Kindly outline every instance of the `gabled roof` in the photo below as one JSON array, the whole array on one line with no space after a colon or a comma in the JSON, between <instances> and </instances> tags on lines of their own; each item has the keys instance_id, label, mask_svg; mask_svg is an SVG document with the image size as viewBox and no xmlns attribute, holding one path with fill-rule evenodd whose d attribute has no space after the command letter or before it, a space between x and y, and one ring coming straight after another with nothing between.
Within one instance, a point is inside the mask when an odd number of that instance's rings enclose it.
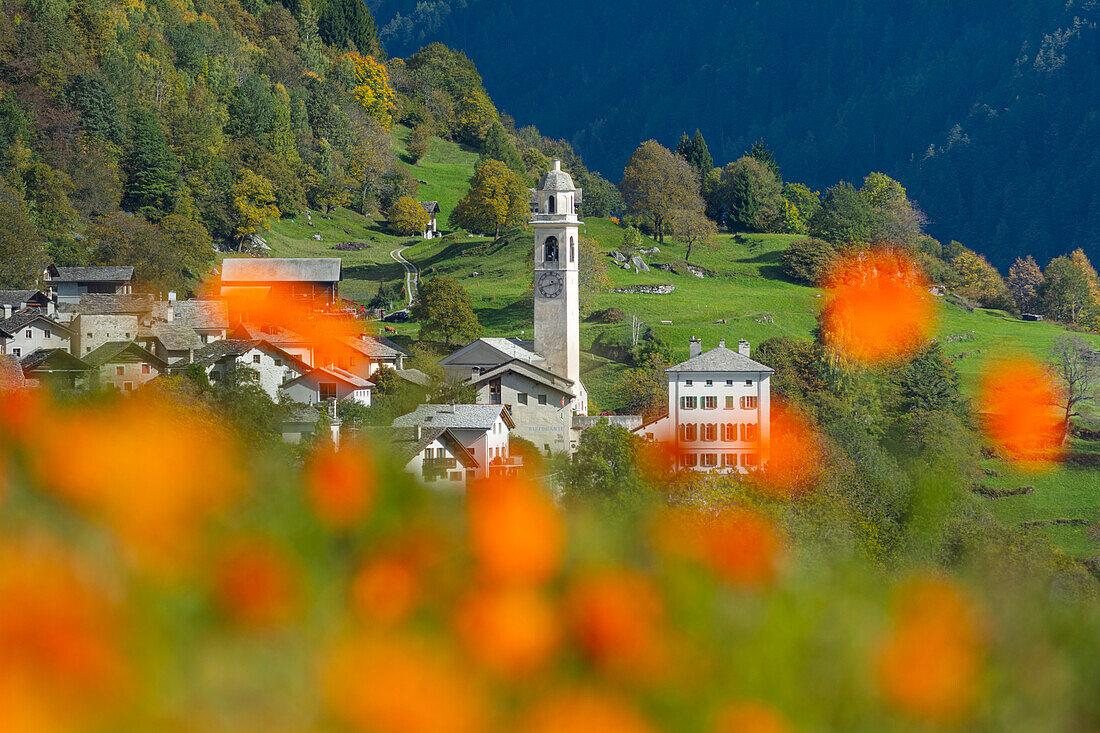
<instances>
[{"instance_id":1,"label":"gabled roof","mask_svg":"<svg viewBox=\"0 0 1100 733\"><path fill-rule=\"evenodd\" d=\"M132 341L112 341L104 344L82 357L82 361L95 368L111 362L122 354L128 352L137 356L143 361L155 364L162 369L167 366L167 362Z\"/></svg>"},{"instance_id":2,"label":"gabled roof","mask_svg":"<svg viewBox=\"0 0 1100 733\"><path fill-rule=\"evenodd\" d=\"M255 340L263 340L273 344L297 344L312 345L310 341L303 335L281 326L261 327L254 324L240 323L229 336L234 339Z\"/></svg>"},{"instance_id":3,"label":"gabled roof","mask_svg":"<svg viewBox=\"0 0 1100 733\"><path fill-rule=\"evenodd\" d=\"M17 331L36 321L44 321L51 328L65 333L71 336L73 332L70 328L46 316L41 311L28 309L13 314L11 318L0 320L0 331L10 336L15 336Z\"/></svg>"},{"instance_id":4,"label":"gabled roof","mask_svg":"<svg viewBox=\"0 0 1100 733\"><path fill-rule=\"evenodd\" d=\"M480 465L474 456L448 428L436 426L421 428L419 438L415 427L371 427L360 429L376 441L387 443L392 450L393 454L402 465L406 465L436 440L442 443L455 457L464 468L476 468Z\"/></svg>"},{"instance_id":5,"label":"gabled roof","mask_svg":"<svg viewBox=\"0 0 1100 733\"><path fill-rule=\"evenodd\" d=\"M395 359L406 354L386 339L364 335L364 336L345 339L343 342L362 354L375 359Z\"/></svg>"},{"instance_id":6,"label":"gabled roof","mask_svg":"<svg viewBox=\"0 0 1100 733\"><path fill-rule=\"evenodd\" d=\"M310 368L300 359L275 345L263 339L225 339L211 342L196 350L193 356L193 362L205 367L209 367L228 357L237 358L257 347L275 354L297 367L299 371L306 371Z\"/></svg>"},{"instance_id":7,"label":"gabled roof","mask_svg":"<svg viewBox=\"0 0 1100 733\"><path fill-rule=\"evenodd\" d=\"M406 381L418 386L428 388L431 383L431 378L425 373L416 369L402 369L394 371L398 376Z\"/></svg>"},{"instance_id":8,"label":"gabled roof","mask_svg":"<svg viewBox=\"0 0 1100 733\"><path fill-rule=\"evenodd\" d=\"M222 264L221 283L310 282L338 282L341 278L341 266L342 262L340 258L226 258Z\"/></svg>"},{"instance_id":9,"label":"gabled roof","mask_svg":"<svg viewBox=\"0 0 1100 733\"><path fill-rule=\"evenodd\" d=\"M665 373L692 372L763 372L774 373L773 369L725 347L720 346L666 369Z\"/></svg>"},{"instance_id":10,"label":"gabled roof","mask_svg":"<svg viewBox=\"0 0 1100 733\"><path fill-rule=\"evenodd\" d=\"M427 201L423 202L419 202L425 211L430 214L437 214L441 211L439 203L436 201Z\"/></svg>"},{"instance_id":11,"label":"gabled roof","mask_svg":"<svg viewBox=\"0 0 1100 733\"><path fill-rule=\"evenodd\" d=\"M149 337L155 338L160 341L164 348L173 351L179 351L202 348L203 344L197 332L190 325L179 323L158 323L147 329L142 329L143 336L147 333Z\"/></svg>"},{"instance_id":12,"label":"gabled roof","mask_svg":"<svg viewBox=\"0 0 1100 733\"><path fill-rule=\"evenodd\" d=\"M495 378L504 373L511 371L525 376L548 387L567 394L571 394L572 380L557 375L541 367L518 359L515 359L480 373L476 379L471 378L467 381L474 385L478 385Z\"/></svg>"},{"instance_id":13,"label":"gabled roof","mask_svg":"<svg viewBox=\"0 0 1100 733\"><path fill-rule=\"evenodd\" d=\"M288 386L294 383L310 377L322 377L341 381L357 389L373 389L374 384L368 380L336 367L328 367L326 368L315 368L299 376L284 383L282 387Z\"/></svg>"},{"instance_id":14,"label":"gabled roof","mask_svg":"<svg viewBox=\"0 0 1100 733\"><path fill-rule=\"evenodd\" d=\"M60 348L53 348L49 349L40 349L22 359L20 364L25 373L37 371L86 371L93 368L79 358Z\"/></svg>"},{"instance_id":15,"label":"gabled roof","mask_svg":"<svg viewBox=\"0 0 1100 733\"><path fill-rule=\"evenodd\" d=\"M488 337L476 340L440 360L440 365L463 365L468 364L472 366L493 367L512 360L518 359L532 363L545 362L544 358L533 351L533 342L512 338ZM492 360L484 360L480 363L462 361L465 357L480 347L487 347L500 356Z\"/></svg>"},{"instance_id":16,"label":"gabled roof","mask_svg":"<svg viewBox=\"0 0 1100 733\"><path fill-rule=\"evenodd\" d=\"M509 428L514 428L515 424L510 415L503 405L451 405L428 404L419 406L416 410L396 419L392 423L394 427L413 427L417 425L437 427L446 427L452 429L471 429L490 430L498 417L502 417Z\"/></svg>"},{"instance_id":17,"label":"gabled roof","mask_svg":"<svg viewBox=\"0 0 1100 733\"><path fill-rule=\"evenodd\" d=\"M43 307L48 300L48 296L37 290L29 289L31 290L0 290L0 306L5 305L10 305L14 308L19 308L21 304L36 305L41 304Z\"/></svg>"},{"instance_id":18,"label":"gabled roof","mask_svg":"<svg viewBox=\"0 0 1100 733\"><path fill-rule=\"evenodd\" d=\"M134 276L134 268L130 266L99 266L77 267L58 267L51 264L47 270L51 282L86 282L90 281L107 282L123 282L132 281Z\"/></svg>"},{"instance_id":19,"label":"gabled roof","mask_svg":"<svg viewBox=\"0 0 1100 733\"><path fill-rule=\"evenodd\" d=\"M89 315L146 315L153 312L155 301L154 295L149 294L81 294L79 303L59 303L59 310Z\"/></svg>"}]
</instances>

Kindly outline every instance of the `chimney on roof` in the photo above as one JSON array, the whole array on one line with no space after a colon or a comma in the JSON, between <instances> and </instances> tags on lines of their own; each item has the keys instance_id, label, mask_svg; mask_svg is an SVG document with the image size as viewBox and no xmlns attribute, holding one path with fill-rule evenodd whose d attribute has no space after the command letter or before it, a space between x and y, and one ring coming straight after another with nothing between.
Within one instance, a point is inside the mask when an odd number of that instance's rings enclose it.
<instances>
[{"instance_id":1,"label":"chimney on roof","mask_svg":"<svg viewBox=\"0 0 1100 733\"><path fill-rule=\"evenodd\" d=\"M746 357L746 358L750 357L750 345L748 341L743 338L738 341L738 353Z\"/></svg>"},{"instance_id":2,"label":"chimney on roof","mask_svg":"<svg viewBox=\"0 0 1100 733\"><path fill-rule=\"evenodd\" d=\"M726 343L724 338L719 340L719 348L724 348L726 347Z\"/></svg>"},{"instance_id":3,"label":"chimney on roof","mask_svg":"<svg viewBox=\"0 0 1100 733\"><path fill-rule=\"evenodd\" d=\"M11 318L12 314L12 305L9 303L4 303L3 308L4 318L6 319Z\"/></svg>"},{"instance_id":4,"label":"chimney on roof","mask_svg":"<svg viewBox=\"0 0 1100 733\"><path fill-rule=\"evenodd\" d=\"M415 439L419 442L422 438L422 426L418 424L415 427Z\"/></svg>"},{"instance_id":5,"label":"chimney on roof","mask_svg":"<svg viewBox=\"0 0 1100 733\"><path fill-rule=\"evenodd\" d=\"M702 352L702 345L701 340L693 336L689 342L689 358L693 358L700 355Z\"/></svg>"},{"instance_id":6,"label":"chimney on roof","mask_svg":"<svg viewBox=\"0 0 1100 733\"><path fill-rule=\"evenodd\" d=\"M19 306L19 310L22 311L26 309L27 307L27 303L25 302L21 302Z\"/></svg>"},{"instance_id":7,"label":"chimney on roof","mask_svg":"<svg viewBox=\"0 0 1100 733\"><path fill-rule=\"evenodd\" d=\"M552 170L556 172L561 172L561 160L556 158L552 162Z\"/></svg>"},{"instance_id":8,"label":"chimney on roof","mask_svg":"<svg viewBox=\"0 0 1100 733\"><path fill-rule=\"evenodd\" d=\"M49 316L55 315L56 309L56 305L52 299L47 299L47 304L46 311Z\"/></svg>"},{"instance_id":9,"label":"chimney on roof","mask_svg":"<svg viewBox=\"0 0 1100 733\"><path fill-rule=\"evenodd\" d=\"M173 323L174 321L175 292L169 292L168 297L166 311L166 319L167 323Z\"/></svg>"}]
</instances>

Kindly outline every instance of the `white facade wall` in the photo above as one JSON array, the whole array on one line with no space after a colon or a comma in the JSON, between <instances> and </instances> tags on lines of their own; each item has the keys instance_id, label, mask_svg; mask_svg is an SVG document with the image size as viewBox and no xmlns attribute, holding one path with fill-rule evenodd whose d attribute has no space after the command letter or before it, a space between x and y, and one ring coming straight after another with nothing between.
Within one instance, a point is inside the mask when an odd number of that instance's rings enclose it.
<instances>
[{"instance_id":1,"label":"white facade wall","mask_svg":"<svg viewBox=\"0 0 1100 733\"><path fill-rule=\"evenodd\" d=\"M335 385L337 401L349 398L365 406L371 406L371 390L366 388L356 388L342 381L331 378L324 375L310 374L290 384L284 385L278 388L295 402L310 404L321 402L321 383Z\"/></svg>"},{"instance_id":2,"label":"white facade wall","mask_svg":"<svg viewBox=\"0 0 1100 733\"><path fill-rule=\"evenodd\" d=\"M435 440L405 466L405 470L424 485L435 488L458 489L463 489L467 486L466 475L466 469L457 459L450 449L438 440ZM446 469L446 478L426 478L424 472L424 465L435 461L448 461L454 463L454 467Z\"/></svg>"},{"instance_id":3,"label":"white facade wall","mask_svg":"<svg viewBox=\"0 0 1100 733\"><path fill-rule=\"evenodd\" d=\"M224 378L226 368L247 367L257 372L259 384L272 399L277 401L279 389L285 382L300 376L301 372L290 362L284 356L256 347L230 361L228 358L217 363L210 369L210 373L219 372L217 379Z\"/></svg>"},{"instance_id":4,"label":"white facade wall","mask_svg":"<svg viewBox=\"0 0 1100 733\"><path fill-rule=\"evenodd\" d=\"M770 372L687 372L670 375L668 416L639 430L647 439L676 444L682 467L705 471L746 472L767 461L767 456L762 454L760 445L770 441Z\"/></svg>"},{"instance_id":5,"label":"white facade wall","mask_svg":"<svg viewBox=\"0 0 1100 733\"><path fill-rule=\"evenodd\" d=\"M18 329L11 339L0 339L0 353L20 359L29 355L40 349L47 349L60 348L66 351L70 350L70 337L58 328L40 320L36 320Z\"/></svg>"},{"instance_id":6,"label":"white facade wall","mask_svg":"<svg viewBox=\"0 0 1100 733\"><path fill-rule=\"evenodd\" d=\"M572 451L570 443L574 399L572 395L515 372L504 372L500 378L501 394L499 403L508 407L515 424L514 431L516 435L532 442L541 451L554 453ZM479 385L476 401L481 404L491 404L492 397L490 381ZM564 409L560 403L564 397L565 403ZM540 403L540 399L544 399L546 403Z\"/></svg>"},{"instance_id":7,"label":"white facade wall","mask_svg":"<svg viewBox=\"0 0 1100 733\"><path fill-rule=\"evenodd\" d=\"M508 459L510 455L509 450L509 428L502 418L498 416L489 430L473 429L461 429L451 428L451 432L456 436L466 449L472 453L479 464L475 472L475 478L482 478L489 474L490 465L494 458Z\"/></svg>"},{"instance_id":8,"label":"white facade wall","mask_svg":"<svg viewBox=\"0 0 1100 733\"><path fill-rule=\"evenodd\" d=\"M161 373L157 365L146 362L137 361L135 357L124 354L118 358L127 360L104 363L99 368L99 380L101 386L114 388L122 392L132 392Z\"/></svg>"}]
</instances>

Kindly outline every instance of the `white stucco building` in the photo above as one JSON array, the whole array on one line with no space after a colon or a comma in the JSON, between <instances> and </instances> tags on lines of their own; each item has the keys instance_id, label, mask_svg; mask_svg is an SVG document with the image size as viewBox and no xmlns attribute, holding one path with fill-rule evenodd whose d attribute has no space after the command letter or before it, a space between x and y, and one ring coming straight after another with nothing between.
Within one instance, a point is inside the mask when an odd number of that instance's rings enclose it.
<instances>
[{"instance_id":1,"label":"white stucco building","mask_svg":"<svg viewBox=\"0 0 1100 733\"><path fill-rule=\"evenodd\" d=\"M0 354L11 356L18 360L30 355L41 349L61 349L70 352L73 333L70 329L47 316L44 311L28 308L14 313L10 304L4 304L0 316Z\"/></svg>"},{"instance_id":2,"label":"white stucco building","mask_svg":"<svg viewBox=\"0 0 1100 733\"><path fill-rule=\"evenodd\" d=\"M419 406L416 410L394 420L394 428L412 428L419 427L423 430L446 427L474 457L477 463L472 478L481 478L490 474L509 474L518 469L519 463L511 457L509 449L509 433L516 426L509 412L501 405L449 405L430 404Z\"/></svg>"},{"instance_id":3,"label":"white stucco building","mask_svg":"<svg viewBox=\"0 0 1100 733\"><path fill-rule=\"evenodd\" d=\"M552 169L543 176L538 187L532 191L532 219L530 226L534 233L534 341L498 338L481 338L440 361L449 378L465 380L478 390L478 403L508 406L518 434L546 452L573 452L577 446L571 432L572 416L588 414L588 396L580 377L579 242L580 219L576 216L582 194L568 173L561 170L560 160L554 160Z\"/></svg>"},{"instance_id":4,"label":"white stucco building","mask_svg":"<svg viewBox=\"0 0 1100 733\"><path fill-rule=\"evenodd\" d=\"M284 383L279 389L284 394L294 401L308 404L325 403L349 399L367 407L371 406L371 397L374 384L369 381L337 367L313 369Z\"/></svg>"},{"instance_id":5,"label":"white stucco building","mask_svg":"<svg viewBox=\"0 0 1100 733\"><path fill-rule=\"evenodd\" d=\"M263 340L222 339L208 344L193 352L193 363L203 368L212 383L220 383L230 378L237 369L246 368L251 370L263 390L274 400L278 400L279 389L286 383L308 372L309 368L295 356ZM186 362L179 362L173 365L173 373L183 373L190 365Z\"/></svg>"},{"instance_id":6,"label":"white stucco building","mask_svg":"<svg viewBox=\"0 0 1100 733\"><path fill-rule=\"evenodd\" d=\"M693 338L689 346L689 359L666 370L668 377L668 414L633 430L648 440L674 444L681 468L712 472L747 472L767 461L763 447L770 441L770 378L774 370L751 359L748 341L740 340L737 352L726 348L724 340L715 348L703 353L701 341Z\"/></svg>"}]
</instances>

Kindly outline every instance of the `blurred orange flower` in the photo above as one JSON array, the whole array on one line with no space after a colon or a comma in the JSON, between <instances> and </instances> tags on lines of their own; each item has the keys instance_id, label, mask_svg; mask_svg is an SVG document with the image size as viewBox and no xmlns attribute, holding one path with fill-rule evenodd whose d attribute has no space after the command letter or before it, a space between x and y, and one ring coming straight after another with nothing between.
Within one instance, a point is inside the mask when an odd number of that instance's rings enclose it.
<instances>
[{"instance_id":1,"label":"blurred orange flower","mask_svg":"<svg viewBox=\"0 0 1100 733\"><path fill-rule=\"evenodd\" d=\"M396 624L406 619L413 611L420 595L420 571L410 559L393 554L386 554L371 558L361 566L352 579L351 590L351 604L358 616L365 621L372 621L387 625Z\"/></svg>"},{"instance_id":2,"label":"blurred orange flower","mask_svg":"<svg viewBox=\"0 0 1100 733\"><path fill-rule=\"evenodd\" d=\"M305 481L307 494L314 511L320 521L331 528L345 528L355 525L366 516L374 500L377 489L377 476L373 456L363 445L354 442L343 445L339 450L333 450L330 446L321 448L311 456L306 468Z\"/></svg>"},{"instance_id":3,"label":"blurred orange flower","mask_svg":"<svg viewBox=\"0 0 1100 733\"><path fill-rule=\"evenodd\" d=\"M993 365L983 377L980 385L979 409L986 435L1011 459L1036 469L1047 467L1061 457L1065 429L1064 410L1060 409L1061 395L1047 372L1030 357L1019 357Z\"/></svg>"},{"instance_id":4,"label":"blurred orange flower","mask_svg":"<svg viewBox=\"0 0 1100 733\"><path fill-rule=\"evenodd\" d=\"M324 691L328 706L337 717L357 730L373 733L473 733L487 729L488 706L482 690L441 644L413 637L390 634L384 637L365 635L344 641L329 653L324 664Z\"/></svg>"},{"instance_id":5,"label":"blurred orange flower","mask_svg":"<svg viewBox=\"0 0 1100 733\"><path fill-rule=\"evenodd\" d=\"M589 690L575 690L556 693L539 703L530 711L518 729L522 733L656 733L657 728L650 723L629 703L616 697Z\"/></svg>"},{"instance_id":6,"label":"blurred orange flower","mask_svg":"<svg viewBox=\"0 0 1100 733\"><path fill-rule=\"evenodd\" d=\"M250 538L234 541L216 564L214 590L219 604L230 618L242 626L255 629L270 629L286 623L292 619L299 606L299 589L298 580L283 552L269 541L261 538Z\"/></svg>"},{"instance_id":7,"label":"blurred orange flower","mask_svg":"<svg viewBox=\"0 0 1100 733\"><path fill-rule=\"evenodd\" d=\"M106 524L142 564L161 569L175 568L191 559L205 522L225 509L241 493L245 477L238 464L234 439L217 421L199 409L180 406L166 400L136 395L126 399L49 413L49 428L66 439L29 441L27 449L30 467L39 484Z\"/></svg>"},{"instance_id":8,"label":"blurred orange flower","mask_svg":"<svg viewBox=\"0 0 1100 733\"><path fill-rule=\"evenodd\" d=\"M785 554L785 547L779 530L771 519L754 511L743 508L730 508L713 517L683 510L666 512L658 517L655 529L655 541L658 547L667 554L685 557L707 566L728 583L740 586L760 587L772 584L777 575Z\"/></svg>"},{"instance_id":9,"label":"blurred orange flower","mask_svg":"<svg viewBox=\"0 0 1100 733\"><path fill-rule=\"evenodd\" d=\"M769 433L761 442L761 449L766 461L764 469L758 474L756 483L768 494L775 497L796 497L811 491L815 485L821 470L821 452L816 431L808 420L793 408L779 401L774 401L771 407L771 417Z\"/></svg>"},{"instance_id":10,"label":"blurred orange flower","mask_svg":"<svg viewBox=\"0 0 1100 733\"><path fill-rule=\"evenodd\" d=\"M91 584L86 573L67 552L54 545L23 540L0 546L0 730L39 733L67 731L88 726L121 704L127 693L129 669L121 649L119 610L102 589Z\"/></svg>"},{"instance_id":11,"label":"blurred orange flower","mask_svg":"<svg viewBox=\"0 0 1100 733\"><path fill-rule=\"evenodd\" d=\"M958 723L966 717L976 702L984 650L976 606L958 587L946 580L920 577L900 587L896 595L892 629L882 639L876 651L875 663L879 688L887 701L901 711L916 718L939 724Z\"/></svg>"},{"instance_id":12,"label":"blurred orange flower","mask_svg":"<svg viewBox=\"0 0 1100 733\"><path fill-rule=\"evenodd\" d=\"M647 578L628 570L608 569L591 573L575 582L569 590L567 604L570 621L581 648L602 670L613 675L634 678L648 678L659 674L665 661L664 630L665 608L658 591Z\"/></svg>"},{"instance_id":13,"label":"blurred orange flower","mask_svg":"<svg viewBox=\"0 0 1100 733\"><path fill-rule=\"evenodd\" d=\"M485 578L494 582L536 583L548 580L558 571L562 561L564 530L559 512L549 497L535 484L525 478L488 477L470 486L467 498L467 511L472 555Z\"/></svg>"},{"instance_id":14,"label":"blurred orange flower","mask_svg":"<svg viewBox=\"0 0 1100 733\"><path fill-rule=\"evenodd\" d=\"M491 670L504 676L523 677L540 669L552 656L560 640L561 630L556 610L539 589L528 586L509 586L483 588L473 592L462 602L456 617L456 625L459 635L470 655Z\"/></svg>"},{"instance_id":15,"label":"blurred orange flower","mask_svg":"<svg viewBox=\"0 0 1100 733\"><path fill-rule=\"evenodd\" d=\"M826 277L827 301L821 313L821 325L827 344L848 357L863 362L877 363L904 358L918 351L931 337L934 320L934 311L927 280L919 264L906 253L891 249L878 249L841 256Z\"/></svg>"},{"instance_id":16,"label":"blurred orange flower","mask_svg":"<svg viewBox=\"0 0 1100 733\"><path fill-rule=\"evenodd\" d=\"M745 701L727 705L718 712L713 730L714 733L787 733L791 730L784 716L773 708L762 703Z\"/></svg>"}]
</instances>

